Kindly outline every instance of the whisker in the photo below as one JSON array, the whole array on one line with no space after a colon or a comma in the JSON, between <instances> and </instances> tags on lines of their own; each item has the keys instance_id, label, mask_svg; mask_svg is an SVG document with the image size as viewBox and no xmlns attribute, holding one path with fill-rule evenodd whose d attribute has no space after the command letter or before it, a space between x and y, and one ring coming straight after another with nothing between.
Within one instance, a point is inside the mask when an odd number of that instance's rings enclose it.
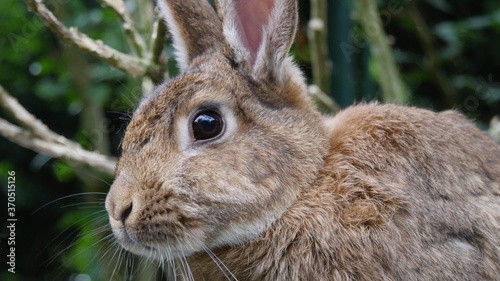
<instances>
[{"instance_id":1,"label":"whisker","mask_svg":"<svg viewBox=\"0 0 500 281\"><path fill-rule=\"evenodd\" d=\"M110 236L114 235L111 233L110 233L92 244L85 249L75 254L75 256L77 256L88 250L92 247L99 244L103 241L105 240L109 240ZM103 225L105 226L102 226L97 229L98 231L93 234L89 234L93 236L98 235L106 230L107 225ZM91 264L97 257L97 255L94 255L92 259L89 262L87 266Z\"/></svg>"},{"instance_id":2,"label":"whisker","mask_svg":"<svg viewBox=\"0 0 500 281\"><path fill-rule=\"evenodd\" d=\"M65 199L74 197L78 196L89 195L97 195L95 194L102 195L107 195L107 193L101 192L85 192L81 193L78 193L64 196L57 199L51 201L45 204L34 211L30 214L32 215L36 213L40 210L44 208L49 205L54 203Z\"/></svg>"},{"instance_id":3,"label":"whisker","mask_svg":"<svg viewBox=\"0 0 500 281\"><path fill-rule=\"evenodd\" d=\"M136 274L139 269L135 267L135 257L131 254L129 253L130 264L129 273L129 280L133 280L133 276ZM135 269L134 271L134 267Z\"/></svg>"},{"instance_id":4,"label":"whisker","mask_svg":"<svg viewBox=\"0 0 500 281\"><path fill-rule=\"evenodd\" d=\"M109 186L112 184L108 182L102 178L98 176L90 170L89 169L85 169L80 166L79 167L71 166L71 169L87 177L95 179ZM54 167L58 167L54 164L46 164L46 166L54 168ZM57 162L61 163L61 161L56 160L53 162L57 163Z\"/></svg>"},{"instance_id":5,"label":"whisker","mask_svg":"<svg viewBox=\"0 0 500 281\"><path fill-rule=\"evenodd\" d=\"M100 202L85 202L70 204L59 207L62 208L74 207L84 205L96 205L94 206L88 206L77 208L80 209L97 208L102 208L104 205L105 200L104 202L104 200Z\"/></svg>"},{"instance_id":6,"label":"whisker","mask_svg":"<svg viewBox=\"0 0 500 281\"><path fill-rule=\"evenodd\" d=\"M166 236L167 246L167 253L166 251L168 261L172 269L172 272L174 276L174 281L178 280L177 279L177 268L175 263L175 259L172 256L172 251L170 242L168 238L168 236Z\"/></svg>"},{"instance_id":7,"label":"whisker","mask_svg":"<svg viewBox=\"0 0 500 281\"><path fill-rule=\"evenodd\" d=\"M125 251L124 254L125 263L125 267L123 269L123 279L126 280L128 279L128 270L130 267L130 257L129 252Z\"/></svg>"},{"instance_id":8,"label":"whisker","mask_svg":"<svg viewBox=\"0 0 500 281\"><path fill-rule=\"evenodd\" d=\"M153 280L154 277L160 275L158 274L162 274L164 273L160 270L161 268L157 266L156 265L156 270L155 268L154 272L152 272L152 275L150 279ZM157 254L155 252L155 258L157 258ZM162 257L160 254L160 258ZM160 259L160 263L161 265L161 261Z\"/></svg>"},{"instance_id":9,"label":"whisker","mask_svg":"<svg viewBox=\"0 0 500 281\"><path fill-rule=\"evenodd\" d=\"M106 249L102 252L99 262L104 262L104 257L109 254L109 252L113 249L117 250L118 243L114 240L114 234L112 233L110 233L103 238L106 239L107 239L107 245L105 245ZM115 254L114 253L110 260L109 261L108 265L110 265L111 261L114 257Z\"/></svg>"},{"instance_id":10,"label":"whisker","mask_svg":"<svg viewBox=\"0 0 500 281\"><path fill-rule=\"evenodd\" d=\"M108 263L108 267L110 267L112 261L115 257L116 253L120 246L114 241L112 232L105 237L109 240L105 246L105 250L101 251L101 256L99 262L104 264L107 259ZM112 256L106 259L105 260L105 257L110 255ZM114 250L113 254L111 255L111 250Z\"/></svg>"},{"instance_id":11,"label":"whisker","mask_svg":"<svg viewBox=\"0 0 500 281\"><path fill-rule=\"evenodd\" d=\"M162 254L160 254L160 257L159 266L161 270L162 276L165 276L165 274L169 274L165 272L165 262L164 258Z\"/></svg>"},{"instance_id":12,"label":"whisker","mask_svg":"<svg viewBox=\"0 0 500 281\"><path fill-rule=\"evenodd\" d=\"M180 262L180 268L178 268L182 271L180 272L184 274L181 275L186 275L186 270L184 262L182 259L177 260Z\"/></svg>"},{"instance_id":13,"label":"whisker","mask_svg":"<svg viewBox=\"0 0 500 281\"><path fill-rule=\"evenodd\" d=\"M86 233L83 235L79 235L74 238L71 242L70 245L59 251L50 258L45 262L44 262L47 266L53 262L60 255L79 243L84 240L89 236L94 236L91 234ZM84 226L84 227L89 225L100 219L102 219L102 217L98 217L98 218L93 219L82 226ZM77 253L76 255L78 255L84 252L85 251L89 249L87 248ZM89 248L95 246L100 241L96 242L89 246ZM63 239L57 246L61 245L66 239ZM70 234L72 234L81 229L77 229ZM99 231L103 233L103 230ZM99 234L99 232L96 233Z\"/></svg>"},{"instance_id":14,"label":"whisker","mask_svg":"<svg viewBox=\"0 0 500 281\"><path fill-rule=\"evenodd\" d=\"M221 260L217 257L215 253L206 246L192 231L188 229L188 232L197 242L210 257L228 280L235 280L238 281L238 280L234 275Z\"/></svg>"},{"instance_id":15,"label":"whisker","mask_svg":"<svg viewBox=\"0 0 500 281\"><path fill-rule=\"evenodd\" d=\"M100 210L95 212L94 212L74 222L59 234L50 241L40 252L36 257L37 257L50 246L53 246L53 243L70 228L76 225L80 222L87 219L88 218L97 214L106 211L104 210ZM82 226L84 226L88 225L98 220L103 218L103 216L99 216L87 222ZM55 246L57 247L61 245L69 236L66 236L68 237L63 239ZM62 251L58 252L54 257L55 258L63 252L69 248L67 247ZM65 235L71 235L79 231L81 229L76 229L71 232L71 233ZM75 245L73 242L69 247ZM51 259L52 263L53 259Z\"/></svg>"},{"instance_id":16,"label":"whisker","mask_svg":"<svg viewBox=\"0 0 500 281\"><path fill-rule=\"evenodd\" d=\"M115 251L112 256L110 260L110 264L116 255L117 261L113 269L110 279L113 280L113 276L114 277L121 262L122 252L125 250L119 246L115 248ZM114 242L116 243L115 245L118 243Z\"/></svg>"},{"instance_id":17,"label":"whisker","mask_svg":"<svg viewBox=\"0 0 500 281\"><path fill-rule=\"evenodd\" d=\"M180 246L180 250L182 255L181 260L181 264L183 264L186 266L182 266L186 269L184 271L188 278L188 280L194 281L194 278L192 273L188 262L186 258L184 250L182 246Z\"/></svg>"}]
</instances>

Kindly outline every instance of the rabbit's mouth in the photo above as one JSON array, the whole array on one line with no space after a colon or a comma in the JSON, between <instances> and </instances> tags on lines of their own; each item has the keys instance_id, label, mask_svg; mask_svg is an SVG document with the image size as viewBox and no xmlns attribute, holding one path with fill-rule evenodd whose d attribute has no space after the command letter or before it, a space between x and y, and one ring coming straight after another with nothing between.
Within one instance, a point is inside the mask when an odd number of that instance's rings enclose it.
<instances>
[{"instance_id":1,"label":"rabbit's mouth","mask_svg":"<svg viewBox=\"0 0 500 281\"><path fill-rule=\"evenodd\" d=\"M163 237L157 237L157 239L153 240L147 235L145 236L133 230L128 229L125 225L118 221L109 220L115 237L119 244L125 249L133 253L159 260L171 260L190 256L195 253L204 250L206 246L198 239L194 233L192 233L184 239L167 235ZM186 239L190 237L191 239Z\"/></svg>"}]
</instances>

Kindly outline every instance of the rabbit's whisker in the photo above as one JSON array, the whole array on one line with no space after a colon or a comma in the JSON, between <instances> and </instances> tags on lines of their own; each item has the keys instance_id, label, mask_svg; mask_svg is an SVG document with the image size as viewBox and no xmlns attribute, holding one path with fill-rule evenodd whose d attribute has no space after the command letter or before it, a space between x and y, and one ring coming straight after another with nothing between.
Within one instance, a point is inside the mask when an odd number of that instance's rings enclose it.
<instances>
[{"instance_id":1,"label":"rabbit's whisker","mask_svg":"<svg viewBox=\"0 0 500 281\"><path fill-rule=\"evenodd\" d=\"M166 237L166 241L167 247L165 252L166 256L165 258L167 259L169 264L170 264L174 278L174 281L178 280L177 279L177 275L176 268L175 259L173 259L172 254L171 244L168 238L169 237Z\"/></svg>"},{"instance_id":2,"label":"rabbit's whisker","mask_svg":"<svg viewBox=\"0 0 500 281\"><path fill-rule=\"evenodd\" d=\"M93 195L97 194L98 195L106 195L106 193L102 192L85 192L81 193L77 193L61 197L51 201L45 204L38 208L30 214L32 215L36 213L42 209L54 203L65 199L74 197L78 196Z\"/></svg>"},{"instance_id":3,"label":"rabbit's whisker","mask_svg":"<svg viewBox=\"0 0 500 281\"><path fill-rule=\"evenodd\" d=\"M62 244L68 238L72 235L81 229L76 229L67 234L66 233L67 230L76 225L80 222L85 220L88 218L100 213L105 212L105 210L99 210L79 219L74 222L59 234L50 241L40 252L37 257L50 246L56 248ZM84 239L82 237L77 240L72 241L69 246L66 247L62 250L53 255L53 256L44 262L47 266L55 259L60 255L70 248L77 244L80 241ZM85 227L94 223L98 221L107 219L107 216L101 215L86 222L82 227ZM54 246L53 243L64 234L68 235L67 237L61 240L58 244ZM83 236L79 235L77 236Z\"/></svg>"},{"instance_id":4,"label":"rabbit's whisker","mask_svg":"<svg viewBox=\"0 0 500 281\"><path fill-rule=\"evenodd\" d=\"M118 269L120 262L122 259L122 254L125 250L123 248L119 247L117 247L112 257L112 258L116 256L117 256L117 261L119 262L116 262L112 272L111 274L111 278L109 279L113 280L116 273Z\"/></svg>"},{"instance_id":5,"label":"rabbit's whisker","mask_svg":"<svg viewBox=\"0 0 500 281\"><path fill-rule=\"evenodd\" d=\"M217 256L217 255L204 244L192 231L188 229L188 232L197 242L210 257L217 266L221 271L223 273L227 280L234 280L238 281L238 280L234 275L227 267Z\"/></svg>"}]
</instances>

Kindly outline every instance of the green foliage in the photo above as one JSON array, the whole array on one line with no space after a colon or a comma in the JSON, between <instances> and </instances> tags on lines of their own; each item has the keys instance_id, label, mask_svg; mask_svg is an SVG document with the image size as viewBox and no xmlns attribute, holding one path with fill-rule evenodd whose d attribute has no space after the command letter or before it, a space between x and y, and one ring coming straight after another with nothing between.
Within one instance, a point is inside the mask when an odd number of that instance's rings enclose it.
<instances>
[{"instance_id":1,"label":"green foliage","mask_svg":"<svg viewBox=\"0 0 500 281\"><path fill-rule=\"evenodd\" d=\"M28 109L55 131L69 138L81 141L96 133L81 126L81 117L84 105L82 97L86 97L100 108L105 115L113 119L109 126L98 131L113 143L111 153L116 154L119 141L126 120L120 120L123 113L132 110L141 94L136 90L138 81L91 58L62 44L38 19L28 12L24 3L16 0L5 0L0 11L0 83L8 90ZM0 171L2 202L5 207L7 171L15 170L16 174L16 214L18 221L16 232L16 250L17 262L15 275L0 271L0 280L68 280L77 274L86 273L96 279L109 265L98 264L102 254L97 254L102 245L95 243L103 237L94 230L108 223L103 209L104 194L100 196L98 203L59 208L66 205L93 202L87 196L74 199L68 198L49 204L33 214L35 210L52 201L76 193L92 191L107 192L108 185L94 179L95 173L28 150L0 137ZM48 5L67 26L76 26L93 38L102 40L118 49L128 52L128 48L115 15L108 9L103 9L96 3L88 1L55 1ZM89 223L93 217L89 215L88 206L98 206L102 219ZM0 253L8 253L2 237ZM83 76L83 88L76 87ZM2 212L1 218L4 222L6 213ZM75 67L70 66L76 62L81 63ZM77 243L71 247L73 237ZM5 265L5 254L1 260ZM92 145L81 143L88 148ZM7 117L1 109L2 117Z\"/></svg>"},{"instance_id":2,"label":"green foliage","mask_svg":"<svg viewBox=\"0 0 500 281\"><path fill-rule=\"evenodd\" d=\"M399 15L394 15L394 20L385 27L396 40L393 46L396 57L401 66L403 77L412 92L412 102L420 106L442 110L452 107L459 110L477 120L484 127L494 115L500 114L500 72L500 57L497 50L500 45L499 23L500 19L500 2L492 0L478 1L467 0L455 1L428 0L416 6L427 25L427 33L433 40L432 50L435 54L434 64L430 61L421 36L415 36L417 30L423 27L414 22L408 12L409 6ZM453 89L452 104L447 104L444 97L442 84L438 82L435 67L444 73L445 82ZM381 9L388 6L389 0L381 4Z\"/></svg>"}]
</instances>

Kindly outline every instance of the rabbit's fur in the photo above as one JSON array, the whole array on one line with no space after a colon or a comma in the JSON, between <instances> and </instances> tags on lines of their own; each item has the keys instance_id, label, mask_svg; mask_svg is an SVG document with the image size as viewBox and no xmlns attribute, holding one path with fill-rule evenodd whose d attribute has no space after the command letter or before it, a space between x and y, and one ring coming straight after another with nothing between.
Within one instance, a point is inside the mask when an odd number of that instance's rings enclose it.
<instances>
[{"instance_id":1,"label":"rabbit's fur","mask_svg":"<svg viewBox=\"0 0 500 281\"><path fill-rule=\"evenodd\" d=\"M310 103L302 76L287 54L293 41L297 20L296 0L265 0L255 1L217 0L219 17L205 0L158 0L173 38L182 75L161 85L141 103L128 127L122 144L123 152L116 170L116 179L106 200L111 225L117 239L123 247L135 253L167 261L177 267L177 274L199 280L500 280L500 147L457 112L435 113L420 109L391 105L367 104L350 107L331 119L320 116ZM194 140L192 129L193 116L206 109L217 111L223 119L224 129L220 136L206 141Z\"/></svg>"}]
</instances>

